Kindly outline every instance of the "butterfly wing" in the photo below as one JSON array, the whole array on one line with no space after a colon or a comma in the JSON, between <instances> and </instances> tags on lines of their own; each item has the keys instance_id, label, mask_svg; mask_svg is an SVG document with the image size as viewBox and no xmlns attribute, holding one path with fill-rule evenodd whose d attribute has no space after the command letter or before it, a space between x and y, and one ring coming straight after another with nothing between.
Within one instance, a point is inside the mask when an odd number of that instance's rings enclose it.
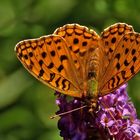
<instances>
[{"instance_id":1,"label":"butterfly wing","mask_svg":"<svg viewBox=\"0 0 140 140\"><path fill-rule=\"evenodd\" d=\"M77 77L78 77L81 88L83 88L83 90L86 96L86 93L88 89L87 80L88 82L88 66L89 58L92 53L95 54L96 50L98 47L98 42L100 37L99 37L95 31L87 28L87 27L79 25L80 24L68 24L64 26L57 29L56 30L54 33L64 38L68 44L68 45L70 52L71 55L78 73L77 72ZM96 72L97 76L98 70L97 68Z\"/></svg>"},{"instance_id":2,"label":"butterfly wing","mask_svg":"<svg viewBox=\"0 0 140 140\"><path fill-rule=\"evenodd\" d=\"M110 60L108 59L109 62L106 64L108 64L103 76L100 80L100 84L102 82L100 85L99 90L101 95L105 95L106 94L114 91L129 80L130 79L140 70L140 64L139 66L140 58L140 36L139 34L134 32L131 26L127 32L123 32L122 37L120 37L119 41L117 41L118 39L119 33L117 33L116 37L116 41L112 41L112 40L114 37L107 40L110 41L111 41L112 45L114 45L115 46L111 54L110 55L108 54L110 56ZM127 24L123 27L126 28ZM112 46L108 48L110 49ZM119 25L120 27L120 24Z\"/></svg>"},{"instance_id":3,"label":"butterfly wing","mask_svg":"<svg viewBox=\"0 0 140 140\"><path fill-rule=\"evenodd\" d=\"M100 66L99 79L101 80L102 78L102 83L103 83L105 79L106 81L108 77L109 78L110 75L107 74L107 69L109 65L115 50L117 47L117 45L121 38L127 33L132 32L134 31L131 25L130 25L123 23L117 23L105 29L101 34L100 47L100 52L99 56L100 56L99 60ZM106 73L106 77L105 75Z\"/></svg>"},{"instance_id":4,"label":"butterfly wing","mask_svg":"<svg viewBox=\"0 0 140 140\"><path fill-rule=\"evenodd\" d=\"M86 64L88 60L87 58L89 53L93 51L97 47L98 41L99 36L92 30L90 30L87 28L83 26L81 26L77 24L68 24L64 26L59 28L55 31L53 35L49 36L45 36L38 39L30 40L26 40L21 42L16 45L16 49L17 55L19 59L28 71L38 79L52 88L62 93L76 97L82 97L84 93L85 97L86 96L87 90L87 80Z\"/></svg>"},{"instance_id":5,"label":"butterfly wing","mask_svg":"<svg viewBox=\"0 0 140 140\"><path fill-rule=\"evenodd\" d=\"M69 95L76 97L81 97L82 95L82 91L80 88L77 75L76 74L76 69L68 47L67 44L63 38L59 36L55 35L51 35L49 36L45 36L38 39L31 39L22 41L17 44L15 49L18 57L21 62L28 71L39 80L43 82L43 83L60 92Z\"/></svg>"}]
</instances>

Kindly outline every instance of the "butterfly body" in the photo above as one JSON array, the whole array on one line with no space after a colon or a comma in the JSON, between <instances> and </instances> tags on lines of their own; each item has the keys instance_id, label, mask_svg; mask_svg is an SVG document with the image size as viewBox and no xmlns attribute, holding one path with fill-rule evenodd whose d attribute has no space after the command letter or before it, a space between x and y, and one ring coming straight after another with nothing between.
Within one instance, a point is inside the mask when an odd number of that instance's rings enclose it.
<instances>
[{"instance_id":1,"label":"butterfly body","mask_svg":"<svg viewBox=\"0 0 140 140\"><path fill-rule=\"evenodd\" d=\"M95 107L99 96L103 96L114 91L134 76L140 69L140 37L139 33L134 32L133 27L124 23L117 23L103 30L100 36L93 30L81 25L77 24L68 24L55 30L53 34L48 36L44 36L37 39L30 39L22 41L17 44L15 49L18 57L21 62L28 71L39 80L53 89L70 96L82 98L88 98L90 103L92 107Z\"/></svg>"}]
</instances>

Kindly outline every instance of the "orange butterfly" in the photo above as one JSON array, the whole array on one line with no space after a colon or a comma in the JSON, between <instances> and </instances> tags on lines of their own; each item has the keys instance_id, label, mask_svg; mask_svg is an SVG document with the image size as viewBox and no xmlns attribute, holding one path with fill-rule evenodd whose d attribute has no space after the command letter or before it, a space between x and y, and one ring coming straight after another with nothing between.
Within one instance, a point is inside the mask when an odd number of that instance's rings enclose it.
<instances>
[{"instance_id":1,"label":"orange butterfly","mask_svg":"<svg viewBox=\"0 0 140 140\"><path fill-rule=\"evenodd\" d=\"M103 96L109 93L114 91L134 76L140 69L140 34L134 32L133 27L124 23L117 23L103 30L100 36L93 30L87 28L87 27L76 24L68 24L55 30L55 32L51 35L41 37L37 39L31 39L22 41L17 44L15 48L16 53L18 58L27 70L39 80L45 84L49 86L55 90L70 96L82 98L83 97L88 97L93 108L95 107L99 96Z\"/></svg>"}]
</instances>

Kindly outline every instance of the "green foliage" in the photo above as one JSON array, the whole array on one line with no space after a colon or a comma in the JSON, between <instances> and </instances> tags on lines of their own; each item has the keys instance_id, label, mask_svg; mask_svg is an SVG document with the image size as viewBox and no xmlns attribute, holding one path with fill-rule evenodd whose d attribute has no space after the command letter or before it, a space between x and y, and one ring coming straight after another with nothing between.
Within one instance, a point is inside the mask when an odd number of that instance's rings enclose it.
<instances>
[{"instance_id":1,"label":"green foliage","mask_svg":"<svg viewBox=\"0 0 140 140\"><path fill-rule=\"evenodd\" d=\"M138 0L92 0L23 0L25 1L17 0L5 0L0 2L0 70L0 139L5 140L55 140L61 139L59 136L59 132L57 129L57 120L50 120L49 116L53 115L57 109L55 103L55 99L53 95L53 91L36 80L31 76L28 73L23 67L17 59L15 54L14 49L15 44L21 40L31 38L35 38L52 33L56 28L68 23L78 23L89 27L94 29L98 32L103 31L101 30L115 22L125 22L132 25L137 32L140 32L140 15L139 17L140 9L140 1ZM137 108L138 113L140 114L140 85L139 87L140 79L140 75L137 75L134 79L129 82L129 93L133 100Z\"/></svg>"}]
</instances>

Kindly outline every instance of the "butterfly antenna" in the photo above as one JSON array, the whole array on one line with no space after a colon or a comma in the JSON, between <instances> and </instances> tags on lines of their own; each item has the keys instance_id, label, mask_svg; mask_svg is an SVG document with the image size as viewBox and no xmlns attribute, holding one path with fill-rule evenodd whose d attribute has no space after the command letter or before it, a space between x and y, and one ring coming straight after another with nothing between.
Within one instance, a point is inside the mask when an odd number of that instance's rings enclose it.
<instances>
[{"instance_id":1,"label":"butterfly antenna","mask_svg":"<svg viewBox=\"0 0 140 140\"><path fill-rule=\"evenodd\" d=\"M61 113L58 114L50 117L50 119L54 119L54 118L68 114L76 111L87 107L87 105L83 105L85 106L82 106L78 108L72 109L72 110Z\"/></svg>"}]
</instances>

